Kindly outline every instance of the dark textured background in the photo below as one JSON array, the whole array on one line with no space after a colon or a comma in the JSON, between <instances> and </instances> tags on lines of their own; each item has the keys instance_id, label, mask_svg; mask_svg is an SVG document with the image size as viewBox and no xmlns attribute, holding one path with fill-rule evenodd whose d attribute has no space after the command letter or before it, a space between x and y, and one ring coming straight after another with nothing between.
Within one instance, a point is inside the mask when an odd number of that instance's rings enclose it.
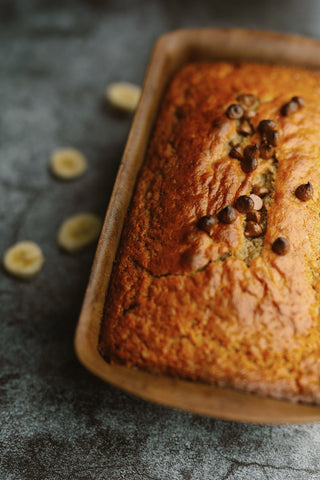
<instances>
[{"instance_id":1,"label":"dark textured background","mask_svg":"<svg viewBox=\"0 0 320 480\"><path fill-rule=\"evenodd\" d=\"M320 37L320 2L307 0L257 1L148 1L120 0L116 1L0 0L0 253L17 240L32 239L40 244L46 257L44 269L36 279L27 283L15 280L0 271L1 308L0 313L0 479L20 480L29 479L94 480L111 479L149 480L264 479L316 480L320 478L320 424L264 427L213 420L160 407L129 396L105 384L92 376L78 364L73 351L73 336L95 248L74 256L63 254L57 249L55 239L58 226L66 216L79 211L105 212L131 119L110 114L103 100L105 87L110 81L123 80L141 83L154 41L164 31L186 26L240 26L292 32ZM61 146L72 146L81 150L88 158L90 169L84 177L71 183L59 183L49 175L47 165L51 150Z\"/></svg>"}]
</instances>

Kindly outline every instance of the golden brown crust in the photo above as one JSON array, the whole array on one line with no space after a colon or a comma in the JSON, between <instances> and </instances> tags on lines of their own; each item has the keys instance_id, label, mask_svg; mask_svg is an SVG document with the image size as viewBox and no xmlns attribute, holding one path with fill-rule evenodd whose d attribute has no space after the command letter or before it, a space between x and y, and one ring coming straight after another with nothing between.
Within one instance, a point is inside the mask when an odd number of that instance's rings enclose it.
<instances>
[{"instance_id":1,"label":"golden brown crust","mask_svg":"<svg viewBox=\"0 0 320 480\"><path fill-rule=\"evenodd\" d=\"M165 96L126 222L109 289L101 332L100 352L112 362L135 366L148 370L294 400L320 402L319 266L320 228L319 205L320 165L320 75L315 72L281 66L221 63L197 63L186 66L175 76ZM254 184L269 186L261 215L264 234L256 239L244 236L247 215L238 212L236 220L229 225L216 221L209 234L198 228L197 223L202 216L211 215L215 217L226 205L234 206L239 195L250 195ZM258 167L250 173L244 173L240 160L229 156L233 144L240 143L242 147L262 143L262 137L258 130L259 121L273 119L280 136L273 156L266 160L258 156ZM245 136L237 134L241 121L229 119L225 111L243 93L255 94L259 102L250 121L255 133ZM301 96L306 104L288 116L281 115L281 107L295 96ZM272 250L272 244L279 236L288 239L291 248L287 254L279 255ZM312 198L302 202L295 194L297 186L311 182L313 189Z\"/></svg>"}]
</instances>

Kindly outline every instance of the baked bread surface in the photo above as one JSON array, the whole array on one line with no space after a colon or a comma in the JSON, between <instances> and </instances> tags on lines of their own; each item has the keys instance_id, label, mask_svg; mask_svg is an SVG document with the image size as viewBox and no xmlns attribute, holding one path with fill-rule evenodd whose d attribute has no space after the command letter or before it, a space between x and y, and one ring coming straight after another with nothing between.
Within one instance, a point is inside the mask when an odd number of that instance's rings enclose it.
<instances>
[{"instance_id":1,"label":"baked bread surface","mask_svg":"<svg viewBox=\"0 0 320 480\"><path fill-rule=\"evenodd\" d=\"M319 201L320 163L320 73L286 66L240 63L193 63L186 66L176 74L165 94L126 220L109 287L101 329L99 351L109 362L175 376L297 401L320 402L320 344L319 321L320 214ZM245 236L248 216L238 211L235 221L229 224L217 220L222 209L228 205L234 208L237 197L251 194L255 186L263 186L267 190L260 213L262 234L256 237ZM258 154L258 167L249 173L244 171L240 159L229 156L232 147L239 144L242 150L248 145L261 145L263 140L259 128L260 122L266 119L274 120L279 137L272 158L264 159ZM246 122L252 129L250 134L239 133L243 120L228 118L227 111L241 94L253 94L257 99L253 117ZM285 116L281 108L297 95L306 105ZM295 195L296 188L311 182L313 197L304 202ZM287 238L290 248L286 254L278 254L271 248L278 237ZM199 220L206 215L214 217L214 223L209 233L199 227Z\"/></svg>"}]
</instances>

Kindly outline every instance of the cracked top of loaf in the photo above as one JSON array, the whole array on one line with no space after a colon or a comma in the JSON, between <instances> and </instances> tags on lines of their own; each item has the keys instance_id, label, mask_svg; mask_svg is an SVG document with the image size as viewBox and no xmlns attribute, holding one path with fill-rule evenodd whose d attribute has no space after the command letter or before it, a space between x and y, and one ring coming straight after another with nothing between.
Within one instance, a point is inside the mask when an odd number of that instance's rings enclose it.
<instances>
[{"instance_id":1,"label":"cracked top of loaf","mask_svg":"<svg viewBox=\"0 0 320 480\"><path fill-rule=\"evenodd\" d=\"M320 73L276 64L222 63L190 63L175 75L165 94L126 220L109 287L101 330L99 350L108 361L146 370L282 398L320 403L320 333L319 324L320 256L320 215L319 195L320 171ZM236 199L253 193L263 200L260 205L242 212L236 208ZM220 213L226 208L235 216L231 219ZM297 188L305 192L308 185L310 195L298 195ZM262 120L272 120L264 131Z\"/></svg>"}]
</instances>

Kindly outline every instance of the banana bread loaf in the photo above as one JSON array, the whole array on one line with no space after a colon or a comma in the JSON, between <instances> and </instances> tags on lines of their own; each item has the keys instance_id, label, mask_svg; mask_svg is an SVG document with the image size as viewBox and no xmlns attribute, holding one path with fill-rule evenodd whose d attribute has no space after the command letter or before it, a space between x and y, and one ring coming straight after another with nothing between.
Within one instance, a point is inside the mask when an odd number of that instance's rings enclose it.
<instances>
[{"instance_id":1,"label":"banana bread loaf","mask_svg":"<svg viewBox=\"0 0 320 480\"><path fill-rule=\"evenodd\" d=\"M126 220L108 291L98 350L107 361L145 370L296 401L320 402L320 331L319 327L320 255L320 213L319 196L320 172L320 73L299 68L274 65L218 62L189 64L176 74L165 94Z\"/></svg>"}]
</instances>

